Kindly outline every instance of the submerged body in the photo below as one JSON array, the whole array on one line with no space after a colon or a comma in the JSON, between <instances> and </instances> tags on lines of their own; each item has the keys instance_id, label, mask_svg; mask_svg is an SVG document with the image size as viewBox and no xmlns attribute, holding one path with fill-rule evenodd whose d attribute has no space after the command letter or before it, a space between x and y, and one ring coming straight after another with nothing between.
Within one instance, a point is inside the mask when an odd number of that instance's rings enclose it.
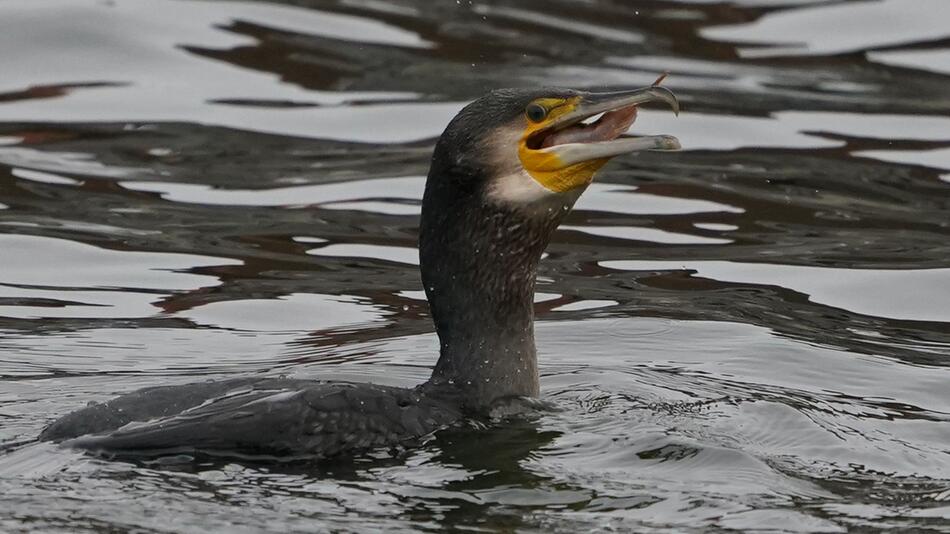
<instances>
[{"instance_id":1,"label":"submerged body","mask_svg":"<svg viewBox=\"0 0 950 534\"><path fill-rule=\"evenodd\" d=\"M331 382L277 378L240 378L232 380L147 388L68 414L45 429L39 439L57 441L66 440L70 446L126 456L146 456L180 454L287 460L329 457L348 451L396 446L428 434L462 418L457 402L428 391L423 387L409 389L361 383Z\"/></svg>"},{"instance_id":2,"label":"submerged body","mask_svg":"<svg viewBox=\"0 0 950 534\"><path fill-rule=\"evenodd\" d=\"M411 389L359 383L267 378L246 378L143 389L66 415L45 429L39 438L116 456L203 455L284 460L330 457L368 449L405 445L466 417L483 415L505 400L537 397L539 384L533 325L533 298L537 264L555 229L593 178L593 174L613 156L638 150L668 150L678 148L676 139L668 136L618 138L634 122L639 103L665 101L677 110L676 98L666 89L654 86L637 90L609 93L587 93L558 88L495 91L465 107L450 123L436 145L423 199L419 249L422 279L440 342L440 356L429 381ZM582 122L603 113L596 122Z\"/></svg>"}]
</instances>

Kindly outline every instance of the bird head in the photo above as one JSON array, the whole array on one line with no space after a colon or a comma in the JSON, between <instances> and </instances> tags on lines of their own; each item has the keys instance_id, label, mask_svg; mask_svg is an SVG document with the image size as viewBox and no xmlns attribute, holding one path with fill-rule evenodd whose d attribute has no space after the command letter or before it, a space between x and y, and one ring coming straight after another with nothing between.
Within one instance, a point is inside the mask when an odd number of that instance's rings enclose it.
<instances>
[{"instance_id":1,"label":"bird head","mask_svg":"<svg viewBox=\"0 0 950 534\"><path fill-rule=\"evenodd\" d=\"M671 91L656 84L645 88L607 92L588 92L562 88L508 89L495 90L466 106L449 124L436 147L429 181L440 180L442 176L455 176L457 181L443 185L482 195L486 200L511 207L546 204L551 200L572 203L593 179L594 173L615 156L646 150L674 150L680 148L678 140L670 135L635 136L625 135L636 119L639 105L651 102L664 102L678 114L678 101Z\"/></svg>"}]
</instances>

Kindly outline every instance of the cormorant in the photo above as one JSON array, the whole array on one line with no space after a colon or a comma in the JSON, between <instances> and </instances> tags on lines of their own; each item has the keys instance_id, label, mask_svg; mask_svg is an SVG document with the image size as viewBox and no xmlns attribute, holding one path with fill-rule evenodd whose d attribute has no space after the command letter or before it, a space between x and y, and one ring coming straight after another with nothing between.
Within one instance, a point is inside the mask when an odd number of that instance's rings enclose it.
<instances>
[{"instance_id":1,"label":"cormorant","mask_svg":"<svg viewBox=\"0 0 950 534\"><path fill-rule=\"evenodd\" d=\"M554 231L597 172L613 156L641 150L672 150L680 147L674 136L620 137L636 119L638 105L655 100L667 103L678 113L678 102L672 92L656 84L642 89L600 93L555 88L495 90L466 106L452 119L435 146L422 203L419 249L422 279L440 344L440 355L429 381L411 389L359 383L255 377L146 388L70 413L49 425L39 438L104 454L123 456L202 455L281 460L324 458L379 447L394 447L422 437L469 416L477 416L510 399L535 398L540 391L533 325L533 298L537 264Z\"/></svg>"}]
</instances>

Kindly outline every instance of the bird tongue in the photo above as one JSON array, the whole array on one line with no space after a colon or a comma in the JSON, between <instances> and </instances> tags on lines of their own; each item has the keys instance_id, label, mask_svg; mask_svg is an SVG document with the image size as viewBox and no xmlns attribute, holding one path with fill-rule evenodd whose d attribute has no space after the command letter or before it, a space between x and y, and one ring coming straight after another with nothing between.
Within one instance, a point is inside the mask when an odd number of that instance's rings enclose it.
<instances>
[{"instance_id":1,"label":"bird tongue","mask_svg":"<svg viewBox=\"0 0 950 534\"><path fill-rule=\"evenodd\" d=\"M606 113L593 124L577 124L557 131L545 137L542 148L571 143L590 143L614 140L627 131L637 118L637 106L631 106Z\"/></svg>"}]
</instances>

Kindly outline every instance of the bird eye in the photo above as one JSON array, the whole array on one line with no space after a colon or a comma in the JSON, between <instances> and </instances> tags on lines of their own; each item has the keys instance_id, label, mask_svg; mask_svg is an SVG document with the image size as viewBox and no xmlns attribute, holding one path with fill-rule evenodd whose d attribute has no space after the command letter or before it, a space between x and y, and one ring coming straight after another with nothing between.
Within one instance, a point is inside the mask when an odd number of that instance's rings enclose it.
<instances>
[{"instance_id":1,"label":"bird eye","mask_svg":"<svg viewBox=\"0 0 950 534\"><path fill-rule=\"evenodd\" d=\"M535 103L530 103L527 107L525 111L527 118L531 121L536 123L544 120L547 115L548 111L545 107L539 104Z\"/></svg>"}]
</instances>

